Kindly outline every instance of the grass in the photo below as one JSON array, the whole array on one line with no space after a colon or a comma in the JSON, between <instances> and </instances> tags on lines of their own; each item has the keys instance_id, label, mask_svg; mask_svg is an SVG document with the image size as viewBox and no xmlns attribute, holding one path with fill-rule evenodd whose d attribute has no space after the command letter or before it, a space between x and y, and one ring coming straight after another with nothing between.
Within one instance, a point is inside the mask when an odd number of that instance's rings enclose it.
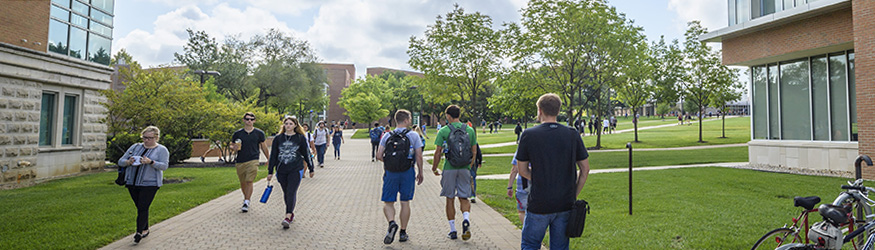
<instances>
[{"instance_id":1,"label":"grass","mask_svg":"<svg viewBox=\"0 0 875 250\"><path fill-rule=\"evenodd\" d=\"M633 152L633 167L660 166L698 164L728 162L744 162L748 161L748 148L743 146L738 147L718 148L685 150L643 151ZM628 168L628 152L595 152L590 154L589 160L591 169ZM484 157L483 165L478 171L478 175L501 174L510 174L512 156L501 157Z\"/></svg>"},{"instance_id":2,"label":"grass","mask_svg":"<svg viewBox=\"0 0 875 250\"><path fill-rule=\"evenodd\" d=\"M628 215L628 190L626 173L607 173L590 175L584 190L579 197L588 201L592 209L587 217L586 228L581 238L571 239L571 249L749 249L764 233L787 223L802 210L791 205L794 196L820 196L827 203L839 195L840 187L847 179L831 177L805 176L715 167L711 168L693 168L636 172L634 178L633 215ZM507 180L478 180L478 197L516 225L521 226L515 207L515 199L506 197ZM810 224L821 220L820 216L812 215Z\"/></svg>"},{"instance_id":3,"label":"grass","mask_svg":"<svg viewBox=\"0 0 875 250\"><path fill-rule=\"evenodd\" d=\"M11 190L0 191L0 221L4 222L0 229L0 248L7 249L95 249L120 239L134 232L136 225L136 210L126 188L113 184L117 175L114 171L55 180L30 187ZM174 178L191 179L188 183L164 184L157 193L150 210L150 225L155 224L239 188L236 171L233 167L209 168L170 168L165 172L165 179ZM266 177L266 166L260 166L258 178Z\"/></svg>"}]
</instances>

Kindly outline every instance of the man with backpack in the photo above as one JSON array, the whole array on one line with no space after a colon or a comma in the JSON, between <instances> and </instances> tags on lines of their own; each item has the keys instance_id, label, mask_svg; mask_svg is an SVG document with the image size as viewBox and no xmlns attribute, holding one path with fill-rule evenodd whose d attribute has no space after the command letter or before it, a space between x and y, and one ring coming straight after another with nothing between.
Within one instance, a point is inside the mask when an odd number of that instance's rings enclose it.
<instances>
[{"instance_id":1,"label":"man with backpack","mask_svg":"<svg viewBox=\"0 0 875 250\"><path fill-rule=\"evenodd\" d=\"M376 158L376 152L381 140L384 131L382 127L380 127L378 122L374 124L374 128L372 128L369 132L369 136L371 141L372 147L372 162L374 162Z\"/></svg>"},{"instance_id":2,"label":"man with backpack","mask_svg":"<svg viewBox=\"0 0 875 250\"><path fill-rule=\"evenodd\" d=\"M410 129L411 115L409 111L401 109L395 113L396 129L386 134L380 139L377 160L384 162L384 169L382 193L381 199L384 203L384 214L389 224L388 230L384 240L384 244L393 243L395 234L399 229L399 225L394 221L395 211L394 204L400 192L401 205L399 242L406 242L409 238L406 231L411 211L408 203L413 197L415 187L414 182L421 184L423 180L423 161L422 154L423 144L418 133ZM417 165L418 171L414 171L413 165Z\"/></svg>"},{"instance_id":3,"label":"man with backpack","mask_svg":"<svg viewBox=\"0 0 875 250\"><path fill-rule=\"evenodd\" d=\"M454 199L458 197L460 204L460 209L463 213L462 234L462 240L468 240L471 236L469 214L471 205L468 198L472 196L472 178L470 170L470 165L475 162L477 144L475 130L459 121L461 110L457 105L449 105L445 111L445 115L449 123L437 133L435 141L436 147L433 160L432 171L437 176L441 176L441 196L446 197L446 213L450 228L450 232L447 237L455 240L458 236L455 225L455 212ZM444 164L442 175L437 169L443 154L447 155L447 160Z\"/></svg>"}]
</instances>

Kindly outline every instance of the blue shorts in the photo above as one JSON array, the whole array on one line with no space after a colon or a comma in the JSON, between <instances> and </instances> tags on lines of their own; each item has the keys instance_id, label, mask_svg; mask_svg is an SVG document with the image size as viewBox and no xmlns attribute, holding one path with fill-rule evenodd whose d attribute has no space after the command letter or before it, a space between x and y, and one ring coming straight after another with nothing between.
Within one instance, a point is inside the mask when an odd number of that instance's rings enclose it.
<instances>
[{"instance_id":1,"label":"blue shorts","mask_svg":"<svg viewBox=\"0 0 875 250\"><path fill-rule=\"evenodd\" d=\"M413 199L415 184L415 169L412 167L405 172L393 172L384 170L382 194L381 201L388 202L395 202L398 197L397 193L400 193L400 201L408 201Z\"/></svg>"},{"instance_id":2,"label":"blue shorts","mask_svg":"<svg viewBox=\"0 0 875 250\"><path fill-rule=\"evenodd\" d=\"M516 192L517 208L518 211L526 211L527 209L527 204L528 192L524 191L517 190Z\"/></svg>"}]
</instances>

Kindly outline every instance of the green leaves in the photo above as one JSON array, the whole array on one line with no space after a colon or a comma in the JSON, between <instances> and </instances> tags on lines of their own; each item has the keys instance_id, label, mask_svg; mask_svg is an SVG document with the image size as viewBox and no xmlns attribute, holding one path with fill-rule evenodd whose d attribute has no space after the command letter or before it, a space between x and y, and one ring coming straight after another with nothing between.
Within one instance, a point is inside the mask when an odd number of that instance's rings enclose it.
<instances>
[{"instance_id":1,"label":"green leaves","mask_svg":"<svg viewBox=\"0 0 875 250\"><path fill-rule=\"evenodd\" d=\"M368 76L364 79L358 79L348 87L342 91L342 96L338 104L342 107L347 110L344 114L350 117L353 122L370 124L373 122L389 115L389 111L384 104L388 104L393 95L386 80L380 77Z\"/></svg>"}]
</instances>

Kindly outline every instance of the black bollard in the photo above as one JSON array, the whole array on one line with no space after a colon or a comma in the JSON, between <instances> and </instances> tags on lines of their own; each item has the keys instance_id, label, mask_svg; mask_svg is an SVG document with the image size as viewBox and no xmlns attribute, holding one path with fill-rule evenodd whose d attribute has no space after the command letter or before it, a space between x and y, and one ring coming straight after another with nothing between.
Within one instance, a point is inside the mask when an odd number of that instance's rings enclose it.
<instances>
[{"instance_id":1,"label":"black bollard","mask_svg":"<svg viewBox=\"0 0 875 250\"><path fill-rule=\"evenodd\" d=\"M627 143L626 147L629 149L629 215L632 215L632 171L633 173L632 164L632 147L631 143Z\"/></svg>"}]
</instances>

